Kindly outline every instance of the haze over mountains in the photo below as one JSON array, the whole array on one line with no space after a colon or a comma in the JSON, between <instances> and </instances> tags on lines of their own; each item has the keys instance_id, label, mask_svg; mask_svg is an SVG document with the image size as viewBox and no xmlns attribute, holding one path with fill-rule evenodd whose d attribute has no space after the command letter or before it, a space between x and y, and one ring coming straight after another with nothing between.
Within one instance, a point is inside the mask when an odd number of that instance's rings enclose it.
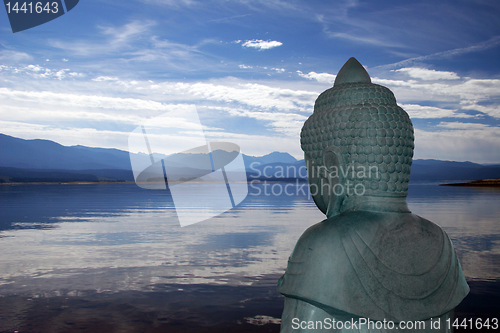
<instances>
[{"instance_id":1,"label":"haze over mountains","mask_svg":"<svg viewBox=\"0 0 500 333\"><path fill-rule=\"evenodd\" d=\"M116 149L96 148L81 146L63 146L55 142L47 140L27 140L0 134L0 183L11 182L60 182L83 181L134 181L130 160L129 152ZM461 162L430 160L414 160L411 170L411 181L427 181L446 182L467 181L481 179L500 178L500 165L483 165L470 162ZM281 152L275 152L259 157L243 155L246 170L248 179L277 180L285 178L293 178L306 179L306 174L304 160L298 160L289 154ZM165 162L173 166L180 165L198 165L197 160L201 157L193 154L177 154L168 156ZM220 150L219 154L230 154ZM158 155L161 159L167 156ZM192 173L196 173L195 167Z\"/></svg>"}]
</instances>

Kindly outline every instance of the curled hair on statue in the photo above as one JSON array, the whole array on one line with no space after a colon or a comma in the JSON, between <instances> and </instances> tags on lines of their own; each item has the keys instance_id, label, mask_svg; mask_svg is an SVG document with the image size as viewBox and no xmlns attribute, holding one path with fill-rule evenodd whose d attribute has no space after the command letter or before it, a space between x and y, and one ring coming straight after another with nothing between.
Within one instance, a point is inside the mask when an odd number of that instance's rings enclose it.
<instances>
[{"instance_id":1,"label":"curled hair on statue","mask_svg":"<svg viewBox=\"0 0 500 333\"><path fill-rule=\"evenodd\" d=\"M407 192L414 145L413 126L407 113L397 105L394 96L390 90L380 85L369 83L342 83L327 90L320 95L315 103L314 112L305 123L301 132L301 147L310 160L308 166L323 164L324 149L330 147L335 148L335 155L344 160L343 173L350 186L360 185L366 189L366 195L407 196Z\"/></svg>"}]
</instances>

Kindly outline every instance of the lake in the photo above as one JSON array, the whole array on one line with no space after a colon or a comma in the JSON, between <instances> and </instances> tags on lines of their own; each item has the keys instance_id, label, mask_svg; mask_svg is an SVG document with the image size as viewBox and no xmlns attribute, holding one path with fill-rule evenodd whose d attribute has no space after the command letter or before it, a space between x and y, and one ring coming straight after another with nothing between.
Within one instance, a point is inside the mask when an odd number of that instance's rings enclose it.
<instances>
[{"instance_id":1,"label":"lake","mask_svg":"<svg viewBox=\"0 0 500 333\"><path fill-rule=\"evenodd\" d=\"M268 186L267 196L263 184L251 186L248 196L239 206L207 221L180 228L169 192L140 189L134 184L0 185L0 332L278 332L284 298L276 292L277 279L284 273L288 257L298 238L306 228L324 218L307 194L297 191L273 195ZM472 292L456 310L457 318L500 317L500 188L441 187L434 184L410 184L408 205L413 212L438 224L446 231L452 240Z\"/></svg>"}]
</instances>

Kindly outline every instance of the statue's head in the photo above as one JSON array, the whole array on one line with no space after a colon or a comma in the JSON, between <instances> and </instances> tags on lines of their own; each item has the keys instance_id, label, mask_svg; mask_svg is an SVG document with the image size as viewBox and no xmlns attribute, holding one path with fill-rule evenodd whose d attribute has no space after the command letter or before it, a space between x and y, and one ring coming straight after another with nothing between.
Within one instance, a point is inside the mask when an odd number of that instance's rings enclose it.
<instances>
[{"instance_id":1,"label":"statue's head","mask_svg":"<svg viewBox=\"0 0 500 333\"><path fill-rule=\"evenodd\" d=\"M333 216L349 208L356 202L369 197L381 197L406 198L414 145L413 127L408 114L396 104L395 96L388 88L372 83L368 74L361 64L354 58L350 58L338 73L333 87L320 94L315 103L314 112L304 124L301 134L301 147L304 152L312 197L319 209L329 217Z\"/></svg>"}]
</instances>

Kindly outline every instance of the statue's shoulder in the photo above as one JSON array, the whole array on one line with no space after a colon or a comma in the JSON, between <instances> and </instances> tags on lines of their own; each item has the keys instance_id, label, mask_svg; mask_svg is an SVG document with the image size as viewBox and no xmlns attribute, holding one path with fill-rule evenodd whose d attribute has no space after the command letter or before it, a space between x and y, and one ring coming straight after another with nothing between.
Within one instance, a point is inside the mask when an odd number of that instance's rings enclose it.
<instances>
[{"instance_id":1,"label":"statue's shoulder","mask_svg":"<svg viewBox=\"0 0 500 333\"><path fill-rule=\"evenodd\" d=\"M366 247L376 254L378 258L399 265L403 265L408 262L409 256L414 262L422 262L424 257L427 263L432 262L432 258L438 258L442 252L443 248L452 247L450 240L439 226L428 220L412 213L386 213L363 211L353 211L340 214L315 224L308 228L299 239L291 256L295 261L302 261L311 256L318 256L323 259L330 260L333 253L337 255L345 252L347 244L354 242L359 250Z\"/></svg>"},{"instance_id":2,"label":"statue's shoulder","mask_svg":"<svg viewBox=\"0 0 500 333\"><path fill-rule=\"evenodd\" d=\"M373 255L369 258L363 255L368 263L372 263L379 270L386 267L396 274L411 275L420 275L432 269L436 269L439 262L443 268L451 262L448 254L454 253L451 242L442 229L434 223L417 215L409 213L402 214L384 214L382 219L375 225L366 224L356 227L352 230L350 239L343 242L351 244L344 246L349 246L357 252L363 252L362 248L368 248Z\"/></svg>"},{"instance_id":3,"label":"statue's shoulder","mask_svg":"<svg viewBox=\"0 0 500 333\"><path fill-rule=\"evenodd\" d=\"M324 220L313 225L306 229L298 241L292 256L297 253L296 249L310 248L310 247L327 249L326 253L332 253L331 250L341 245L341 239L347 236L354 230L368 230L368 234L373 228L377 229L380 223L385 220L388 214L364 211L348 211Z\"/></svg>"},{"instance_id":4,"label":"statue's shoulder","mask_svg":"<svg viewBox=\"0 0 500 333\"><path fill-rule=\"evenodd\" d=\"M352 214L341 214L336 216L326 219L313 225L306 229L297 242L295 247L290 257L297 261L301 261L311 256L326 255L330 257L332 253L337 253L337 251L341 251L341 239L348 231L349 227L348 222Z\"/></svg>"}]
</instances>

